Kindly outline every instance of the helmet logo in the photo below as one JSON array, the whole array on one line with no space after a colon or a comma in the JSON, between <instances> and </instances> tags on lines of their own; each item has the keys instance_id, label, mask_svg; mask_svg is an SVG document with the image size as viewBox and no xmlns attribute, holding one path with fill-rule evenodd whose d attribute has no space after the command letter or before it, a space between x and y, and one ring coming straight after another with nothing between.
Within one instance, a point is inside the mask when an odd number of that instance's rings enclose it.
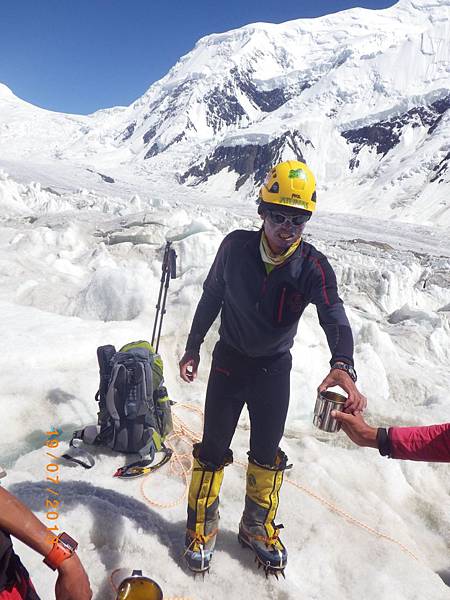
<instances>
[{"instance_id":1,"label":"helmet logo","mask_svg":"<svg viewBox=\"0 0 450 600\"><path fill-rule=\"evenodd\" d=\"M281 197L281 202L282 204L297 206L301 206L305 208L306 210L310 210L308 202L296 194L292 194L292 197Z\"/></svg>"},{"instance_id":2,"label":"helmet logo","mask_svg":"<svg viewBox=\"0 0 450 600\"><path fill-rule=\"evenodd\" d=\"M307 177L303 169L291 169L288 174L288 178L293 179L301 179L306 181Z\"/></svg>"}]
</instances>

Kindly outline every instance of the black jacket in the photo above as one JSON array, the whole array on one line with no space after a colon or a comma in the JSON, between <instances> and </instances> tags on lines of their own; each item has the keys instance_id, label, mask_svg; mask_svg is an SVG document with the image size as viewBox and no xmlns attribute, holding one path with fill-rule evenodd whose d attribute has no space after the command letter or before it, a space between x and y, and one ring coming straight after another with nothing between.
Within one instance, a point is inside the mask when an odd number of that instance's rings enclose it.
<instances>
[{"instance_id":1,"label":"black jacket","mask_svg":"<svg viewBox=\"0 0 450 600\"><path fill-rule=\"evenodd\" d=\"M332 356L331 363L340 360L353 364L353 339L351 329L341 300L338 295L335 274L326 257L304 240L291 257L267 274L260 252L261 231L236 230L225 236L203 286L204 290L196 311L185 350L198 352L203 339L221 309L220 338L227 344L243 354L251 357L270 356L290 350L297 331L298 321L307 305L311 303L316 305L320 324L324 330Z\"/></svg>"},{"instance_id":2,"label":"black jacket","mask_svg":"<svg viewBox=\"0 0 450 600\"><path fill-rule=\"evenodd\" d=\"M12 545L10 537L0 529L0 591L2 591L11 580L11 569Z\"/></svg>"}]
</instances>

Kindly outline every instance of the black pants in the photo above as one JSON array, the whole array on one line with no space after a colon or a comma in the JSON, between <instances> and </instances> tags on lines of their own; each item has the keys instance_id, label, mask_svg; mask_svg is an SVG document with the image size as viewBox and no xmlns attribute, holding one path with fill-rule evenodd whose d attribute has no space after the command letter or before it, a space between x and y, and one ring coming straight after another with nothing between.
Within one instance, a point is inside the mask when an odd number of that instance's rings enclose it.
<instances>
[{"instance_id":1,"label":"black pants","mask_svg":"<svg viewBox=\"0 0 450 600\"><path fill-rule=\"evenodd\" d=\"M243 406L247 403L250 419L250 456L261 464L273 465L284 429L289 402L290 384L290 372L293 361L289 352L270 357L251 358L241 354L219 341L214 350L206 397L204 429L200 457L202 461L218 466L222 464L234 434Z\"/></svg>"}]
</instances>

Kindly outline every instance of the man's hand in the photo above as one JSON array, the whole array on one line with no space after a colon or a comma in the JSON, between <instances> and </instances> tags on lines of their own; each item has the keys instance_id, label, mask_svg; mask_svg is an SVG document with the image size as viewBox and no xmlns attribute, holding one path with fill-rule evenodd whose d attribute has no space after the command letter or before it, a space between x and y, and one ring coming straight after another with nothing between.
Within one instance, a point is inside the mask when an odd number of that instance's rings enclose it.
<instances>
[{"instance_id":1,"label":"man's hand","mask_svg":"<svg viewBox=\"0 0 450 600\"><path fill-rule=\"evenodd\" d=\"M184 381L188 382L192 382L196 378L200 359L200 355L187 351L186 351L179 363L180 376Z\"/></svg>"},{"instance_id":2,"label":"man's hand","mask_svg":"<svg viewBox=\"0 0 450 600\"><path fill-rule=\"evenodd\" d=\"M73 556L63 561L58 569L58 578L55 587L55 592L56 600L92 600L92 593L88 577L77 555L75 553Z\"/></svg>"},{"instance_id":3,"label":"man's hand","mask_svg":"<svg viewBox=\"0 0 450 600\"><path fill-rule=\"evenodd\" d=\"M370 426L365 422L361 414L353 415L338 411L332 411L331 416L341 422L342 428L349 438L356 444L361 446L377 448L377 429Z\"/></svg>"},{"instance_id":4,"label":"man's hand","mask_svg":"<svg viewBox=\"0 0 450 600\"><path fill-rule=\"evenodd\" d=\"M21 540L25 544L43 556L47 556L54 543L49 538L49 532L45 524L40 521L34 514L13 495L0 487L0 528ZM73 554L70 558L63 561L58 568L59 573L55 588L56 600L91 600L92 593L87 575L77 555Z\"/></svg>"},{"instance_id":5,"label":"man's hand","mask_svg":"<svg viewBox=\"0 0 450 600\"><path fill-rule=\"evenodd\" d=\"M347 394L348 398L344 406L345 412L352 412L354 413L362 411L367 407L367 399L358 390L351 377L344 371L340 369L331 369L330 372L320 385L318 388L318 392L323 392L336 385L341 387Z\"/></svg>"}]
</instances>

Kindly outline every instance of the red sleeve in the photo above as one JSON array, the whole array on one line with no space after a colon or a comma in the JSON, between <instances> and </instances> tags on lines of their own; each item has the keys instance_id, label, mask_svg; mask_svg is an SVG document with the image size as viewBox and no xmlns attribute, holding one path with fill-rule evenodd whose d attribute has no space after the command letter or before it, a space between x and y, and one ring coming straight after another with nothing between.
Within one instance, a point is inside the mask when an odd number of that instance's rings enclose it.
<instances>
[{"instance_id":1,"label":"red sleeve","mask_svg":"<svg viewBox=\"0 0 450 600\"><path fill-rule=\"evenodd\" d=\"M391 449L390 454L392 458L410 460L437 462L450 462L450 423L419 427L391 427L388 432Z\"/></svg>"}]
</instances>

